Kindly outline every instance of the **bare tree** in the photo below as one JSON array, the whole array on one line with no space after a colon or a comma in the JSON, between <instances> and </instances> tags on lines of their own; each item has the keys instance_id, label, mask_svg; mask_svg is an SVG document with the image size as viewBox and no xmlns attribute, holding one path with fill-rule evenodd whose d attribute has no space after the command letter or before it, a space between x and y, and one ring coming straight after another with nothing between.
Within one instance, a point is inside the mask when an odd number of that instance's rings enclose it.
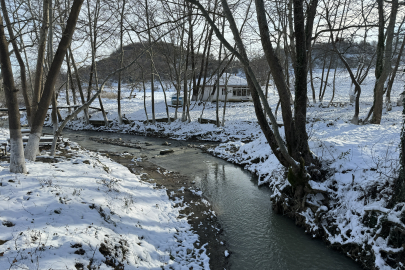
<instances>
[{"instance_id":1,"label":"bare tree","mask_svg":"<svg viewBox=\"0 0 405 270\"><path fill-rule=\"evenodd\" d=\"M74 70L76 82L78 87L79 92L82 104L86 103L85 102L84 91L83 93L82 85L78 70L74 57L71 50L70 45L68 49L71 62L72 65ZM89 120L88 109L86 108L83 109L84 113L86 124L89 124Z\"/></svg>"},{"instance_id":2,"label":"bare tree","mask_svg":"<svg viewBox=\"0 0 405 270\"><path fill-rule=\"evenodd\" d=\"M18 91L15 87L11 62L9 56L8 45L5 34L2 16L0 15L0 60L2 75L3 77L4 89L8 111L10 139L10 172L15 173L25 173L27 172L25 164L20 122L20 116L17 98L17 93ZM4 15L4 8L3 13Z\"/></svg>"},{"instance_id":3,"label":"bare tree","mask_svg":"<svg viewBox=\"0 0 405 270\"><path fill-rule=\"evenodd\" d=\"M52 0L49 0L49 7L48 5L49 13L49 23L48 44L48 48L47 52L48 58L48 67L50 67L52 63L53 59L53 41L54 31L53 29L54 25L53 21L54 21ZM51 98L52 105L52 109L51 116L53 127L53 132L55 133L57 129L58 125L58 116L57 99L55 89L53 89L52 92L52 100Z\"/></svg>"},{"instance_id":4,"label":"bare tree","mask_svg":"<svg viewBox=\"0 0 405 270\"><path fill-rule=\"evenodd\" d=\"M220 66L218 68L216 82L216 126L219 127L220 127L219 112L219 103L220 85L221 77L222 75L220 71ZM221 62L222 52L222 41L220 44L218 58L219 56L218 60L219 66ZM221 30L221 35L224 36L225 26L225 16L222 21Z\"/></svg>"},{"instance_id":5,"label":"bare tree","mask_svg":"<svg viewBox=\"0 0 405 270\"><path fill-rule=\"evenodd\" d=\"M153 57L153 49L151 45L152 43L152 39L150 18L151 14L150 13L150 9L148 3L149 0L145 0L145 11L146 19L147 25L146 23L147 28L148 38L148 46L150 47L149 51L149 55L151 60L150 62L151 86L151 99L152 119L152 124L156 124L155 109L155 93L154 78Z\"/></svg>"},{"instance_id":6,"label":"bare tree","mask_svg":"<svg viewBox=\"0 0 405 270\"><path fill-rule=\"evenodd\" d=\"M39 147L39 143L42 132L43 124L50 104L57 78L66 52L71 42L83 1L84 0L74 0L64 31L48 73L42 96L38 105L38 108L33 119L28 142L25 151L25 157L30 160L35 161Z\"/></svg>"},{"instance_id":7,"label":"bare tree","mask_svg":"<svg viewBox=\"0 0 405 270\"><path fill-rule=\"evenodd\" d=\"M91 92L93 83L93 76L95 79L96 88L98 89L97 71L96 62L97 46L98 30L98 20L100 16L100 13L102 9L100 0L97 0L94 12L95 13L93 22L92 19L90 5L90 0L87 0L87 9L89 21L88 22L90 38L92 60L90 73L87 94L87 100L89 100L91 96ZM102 101L100 96L98 96L99 106L106 126L108 126L108 121L106 113L103 106Z\"/></svg>"},{"instance_id":8,"label":"bare tree","mask_svg":"<svg viewBox=\"0 0 405 270\"><path fill-rule=\"evenodd\" d=\"M43 70L45 55L47 38L49 26L49 0L43 0L43 15L42 24L40 32L40 36L38 48L38 53L36 66L35 81L33 97L32 104L32 118L31 123L38 108L39 103L42 95L43 80L43 76L44 70Z\"/></svg>"},{"instance_id":9,"label":"bare tree","mask_svg":"<svg viewBox=\"0 0 405 270\"><path fill-rule=\"evenodd\" d=\"M384 4L383 0L377 0L378 5L379 19L379 28L378 37L377 52L376 75L376 81L374 89L373 115L370 123L376 124L380 124L382 116L383 102L384 89L384 85L391 71L392 44L393 40L396 17L398 10L398 0L391 0L391 9L388 26L386 31L384 32L385 27Z\"/></svg>"},{"instance_id":10,"label":"bare tree","mask_svg":"<svg viewBox=\"0 0 405 270\"><path fill-rule=\"evenodd\" d=\"M123 0L120 15L120 63L119 65L121 69L123 67L124 51L123 46L124 28L123 30L124 24L124 20L126 0ZM119 124L122 124L123 122L121 114L121 88L122 72L119 72L118 83L118 94L117 98L118 116L118 120Z\"/></svg>"},{"instance_id":11,"label":"bare tree","mask_svg":"<svg viewBox=\"0 0 405 270\"><path fill-rule=\"evenodd\" d=\"M304 166L308 166L317 162L309 151L308 142L308 137L306 131L306 117L307 85L306 81L307 71L307 65L305 23L312 23L314 14L310 13L306 20L304 18L303 0L294 0L294 32L296 59L295 86L295 119L293 119L290 103L289 90L286 86L284 74L278 59L274 51L271 43L265 10L263 0L255 0L257 20L259 27L262 46L269 64L273 77L281 98L282 108L286 138L286 143L281 137L278 130L277 122L271 110L263 92L250 66L245 47L241 38L231 11L226 0L222 0L222 6L237 46L237 52L226 40L205 9L200 2L192 0L186 0L197 6L210 24L217 36L229 51L233 52L244 66L249 86L252 92L252 97L254 102L256 115L262 130L273 152L280 162L280 163L289 168L289 179L295 190L295 197L299 199L304 195L304 188L308 180L306 171ZM270 127L265 116L265 112L270 117L272 129ZM317 0L310 1L310 5L317 5Z\"/></svg>"},{"instance_id":12,"label":"bare tree","mask_svg":"<svg viewBox=\"0 0 405 270\"><path fill-rule=\"evenodd\" d=\"M345 26L345 22L351 1L349 0L344 0L343 3L341 1L335 2L330 2L324 1L325 11L325 19L329 28L330 32L329 40L333 47L334 51L338 56L341 61L344 65L346 69L349 74L351 81L354 86L355 104L355 112L353 117L351 123L358 125L359 123L360 101L361 89L361 85L368 73L370 69L373 62L373 57L369 62L367 67L366 58L360 59L359 64L357 68L357 72L355 75L344 55L339 49L337 44L339 40L343 40L342 33L339 29L341 29ZM365 46L364 50L366 50L367 42L366 43L368 29L366 27L363 41L363 45ZM371 14L369 13L364 18L363 14L364 22L367 22L367 17ZM339 21L335 30L336 21ZM339 8L343 8L342 12ZM336 18L340 15L340 19ZM336 35L333 34L337 31ZM366 67L368 68L364 69ZM334 78L335 81L335 75Z\"/></svg>"},{"instance_id":13,"label":"bare tree","mask_svg":"<svg viewBox=\"0 0 405 270\"><path fill-rule=\"evenodd\" d=\"M391 100L391 92L394 81L399 67L402 55L404 50L405 42L405 38L403 38L395 63L394 67L390 75L387 86L386 95L386 100L385 102L388 110L390 110L392 109ZM399 28L397 35L399 36ZM404 16L404 21L402 22L405 22L405 18Z\"/></svg>"},{"instance_id":14,"label":"bare tree","mask_svg":"<svg viewBox=\"0 0 405 270\"><path fill-rule=\"evenodd\" d=\"M399 156L400 162L400 169L398 178L394 180L394 195L392 199L392 204L394 205L396 203L401 202L405 202L405 99L401 101L403 105L402 118L402 124L400 140L400 151Z\"/></svg>"},{"instance_id":15,"label":"bare tree","mask_svg":"<svg viewBox=\"0 0 405 270\"><path fill-rule=\"evenodd\" d=\"M18 62L20 69L21 82L22 92L23 95L26 108L27 116L30 123L31 112L31 108L30 101L28 95L27 85L26 72L25 64L23 59L20 53L20 49L17 44L16 38L13 31L11 21L10 21L7 9L5 2L5 0L1 0L1 5L4 16L4 19L6 23L8 32L10 37L10 41L13 47L13 50Z\"/></svg>"}]
</instances>

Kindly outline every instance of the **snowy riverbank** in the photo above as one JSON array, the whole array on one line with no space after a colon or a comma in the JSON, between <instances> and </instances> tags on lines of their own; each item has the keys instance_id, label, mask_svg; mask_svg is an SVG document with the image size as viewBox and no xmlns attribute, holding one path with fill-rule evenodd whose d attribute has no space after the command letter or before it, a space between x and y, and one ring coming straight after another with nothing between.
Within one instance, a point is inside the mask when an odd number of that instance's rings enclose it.
<instances>
[{"instance_id":1,"label":"snowy riverbank","mask_svg":"<svg viewBox=\"0 0 405 270\"><path fill-rule=\"evenodd\" d=\"M177 202L169 200L165 189L157 189L154 184L146 183L142 181L125 167L98 153L83 150L71 142L64 147L62 143L63 154L59 152L60 157L55 159L45 155L34 163L27 163L28 175L9 174L7 161L0 161L0 208L2 228L0 232L0 269L112 269L183 269L191 267L195 269L209 269L209 260L203 243L199 243L198 235L193 232L185 217L179 217L180 206L175 206ZM1 141L7 137L7 131L1 129Z\"/></svg>"}]
</instances>

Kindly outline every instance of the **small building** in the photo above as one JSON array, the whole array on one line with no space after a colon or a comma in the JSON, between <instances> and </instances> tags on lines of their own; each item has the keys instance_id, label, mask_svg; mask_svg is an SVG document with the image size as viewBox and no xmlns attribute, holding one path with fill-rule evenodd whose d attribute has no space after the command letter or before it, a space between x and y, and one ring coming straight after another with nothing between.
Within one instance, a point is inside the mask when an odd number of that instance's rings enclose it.
<instances>
[{"instance_id":1,"label":"small building","mask_svg":"<svg viewBox=\"0 0 405 270\"><path fill-rule=\"evenodd\" d=\"M247 83L246 79L229 73L225 73L220 77L219 84L219 101L225 101L225 100L233 102L248 101L252 101L251 93ZM217 88L215 85L217 81L217 76L214 76L206 82L205 90L204 88L199 95L198 100L207 101L216 101L217 97Z\"/></svg>"}]
</instances>

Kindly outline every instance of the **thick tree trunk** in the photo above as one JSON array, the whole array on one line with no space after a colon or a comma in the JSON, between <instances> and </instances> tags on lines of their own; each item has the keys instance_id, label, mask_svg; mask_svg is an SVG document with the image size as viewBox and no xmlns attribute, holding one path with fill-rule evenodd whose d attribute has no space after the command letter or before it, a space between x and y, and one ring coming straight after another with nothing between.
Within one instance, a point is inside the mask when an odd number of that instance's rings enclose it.
<instances>
[{"instance_id":1,"label":"thick tree trunk","mask_svg":"<svg viewBox=\"0 0 405 270\"><path fill-rule=\"evenodd\" d=\"M24 102L26 107L26 111L29 124L31 124L31 108L30 101L28 97L27 82L26 75L26 71L25 64L20 53L12 27L12 25L9 18L8 13L5 2L5 0L1 0L1 5L4 16L4 19L6 23L10 39L10 41L13 47L14 53L16 57L19 64L20 70L22 93L23 94Z\"/></svg>"},{"instance_id":2,"label":"thick tree trunk","mask_svg":"<svg viewBox=\"0 0 405 270\"><path fill-rule=\"evenodd\" d=\"M38 149L40 136L42 132L43 125L51 100L59 71L68 47L70 45L76 24L79 15L83 0L74 0L68 20L57 50L48 73L47 79L45 83L44 91L33 119L30 136L25 151L26 158L30 160L35 161Z\"/></svg>"},{"instance_id":3,"label":"thick tree trunk","mask_svg":"<svg viewBox=\"0 0 405 270\"><path fill-rule=\"evenodd\" d=\"M305 164L312 164L312 156L309 150L308 141L308 136L306 130L307 95L307 54L305 30L304 29L305 22L303 4L304 0L294 0L294 23L295 29L296 51L296 60L297 58L295 81L295 101L294 105L295 111L294 117L295 123L295 135L297 142L297 146L293 155L298 161L301 156L305 159Z\"/></svg>"},{"instance_id":4,"label":"thick tree trunk","mask_svg":"<svg viewBox=\"0 0 405 270\"><path fill-rule=\"evenodd\" d=\"M398 9L398 0L392 0L391 12L389 22L386 33L386 39L383 32L382 37L384 43L384 37L386 41L385 48L383 52L383 58L381 55L379 60L379 56L378 52L382 48L378 47L377 56L376 78L377 78L374 91L374 104L373 115L370 123L376 124L380 124L381 122L383 105L384 85L390 73L391 69L392 43L394 35L395 22ZM380 16L385 17L380 14L384 12L380 9L380 5L383 5L382 0L378 0L379 10ZM381 31L379 31L379 45L380 43L380 39ZM380 18L379 24L384 23ZM382 64L382 67L379 66Z\"/></svg>"},{"instance_id":5,"label":"thick tree trunk","mask_svg":"<svg viewBox=\"0 0 405 270\"><path fill-rule=\"evenodd\" d=\"M20 117L17 98L17 94L18 90L15 88L13 74L9 56L8 45L6 38L1 13L0 16L0 61L4 87L4 91L8 110L10 141L10 172L15 173L25 173L27 172L25 164L23 144L20 123Z\"/></svg>"}]
</instances>

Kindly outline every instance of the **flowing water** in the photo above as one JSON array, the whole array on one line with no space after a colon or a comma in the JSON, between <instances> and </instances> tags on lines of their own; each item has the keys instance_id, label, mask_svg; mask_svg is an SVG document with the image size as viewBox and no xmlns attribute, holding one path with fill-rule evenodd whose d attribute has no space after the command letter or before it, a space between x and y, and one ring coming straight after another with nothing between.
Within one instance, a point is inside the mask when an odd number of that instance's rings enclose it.
<instances>
[{"instance_id":1,"label":"flowing water","mask_svg":"<svg viewBox=\"0 0 405 270\"><path fill-rule=\"evenodd\" d=\"M67 130L63 134L87 149L97 151L122 152L126 151L135 156L148 156L150 161L171 171L177 171L194 179L197 185L211 204L224 231L224 235L230 252L230 268L255 270L268 269L345 269L361 269L352 260L337 252L326 247L324 243L319 240L314 240L288 218L272 213L270 198L271 192L267 187L257 187L257 178L239 167L222 160L203 153L197 149L187 147L188 142L170 140L171 146L161 146L167 139L152 138L123 134L101 132L76 132ZM130 140L143 146L141 149L137 149L97 143L89 139L90 137L121 138L125 141ZM159 155L159 151L166 148L174 149L174 153L167 155ZM194 142L191 144L204 144Z\"/></svg>"}]
</instances>

